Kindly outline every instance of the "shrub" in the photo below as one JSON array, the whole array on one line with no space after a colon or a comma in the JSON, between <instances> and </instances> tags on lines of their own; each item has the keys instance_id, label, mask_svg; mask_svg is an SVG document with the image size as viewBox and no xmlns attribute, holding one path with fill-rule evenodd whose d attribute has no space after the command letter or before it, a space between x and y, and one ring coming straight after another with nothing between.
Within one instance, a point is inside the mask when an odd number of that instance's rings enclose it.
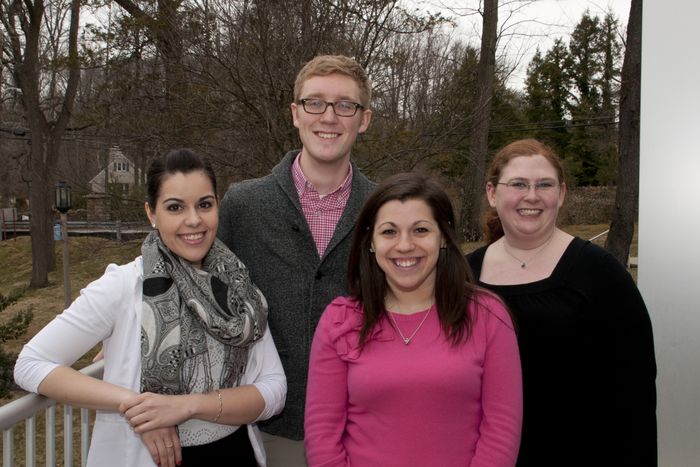
<instances>
[{"instance_id":1,"label":"shrub","mask_svg":"<svg viewBox=\"0 0 700 467\"><path fill-rule=\"evenodd\" d=\"M615 198L615 187L574 187L569 190L563 207L559 215L558 223L561 225L574 225L607 224L611 222Z\"/></svg>"},{"instance_id":2,"label":"shrub","mask_svg":"<svg viewBox=\"0 0 700 467\"><path fill-rule=\"evenodd\" d=\"M31 306L15 313L10 319L0 325L0 398L6 397L13 382L13 378L14 364L17 357L16 353L7 352L2 346L5 342L19 337L25 333L33 318L33 312ZM7 297L0 293L0 312L4 311L7 307L14 303L21 297L24 292L23 290L11 292Z\"/></svg>"}]
</instances>

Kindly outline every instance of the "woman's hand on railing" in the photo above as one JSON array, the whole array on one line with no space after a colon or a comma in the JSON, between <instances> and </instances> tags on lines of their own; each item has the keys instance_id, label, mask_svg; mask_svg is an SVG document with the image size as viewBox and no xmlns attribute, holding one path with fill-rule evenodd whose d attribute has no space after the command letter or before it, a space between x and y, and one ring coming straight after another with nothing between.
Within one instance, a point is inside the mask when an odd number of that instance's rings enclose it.
<instances>
[{"instance_id":1,"label":"woman's hand on railing","mask_svg":"<svg viewBox=\"0 0 700 467\"><path fill-rule=\"evenodd\" d=\"M160 428L148 431L141 434L141 438L148 450L155 464L161 467L176 467L180 465L182 461L182 452L178 433L175 427L169 427L165 428Z\"/></svg>"},{"instance_id":2,"label":"woman's hand on railing","mask_svg":"<svg viewBox=\"0 0 700 467\"><path fill-rule=\"evenodd\" d=\"M141 434L147 431L159 428L170 427L178 425L190 418L191 414L185 401L186 396L182 396L162 395L148 392L132 396L124 400L119 406L119 410L125 417L133 428L135 432Z\"/></svg>"}]
</instances>

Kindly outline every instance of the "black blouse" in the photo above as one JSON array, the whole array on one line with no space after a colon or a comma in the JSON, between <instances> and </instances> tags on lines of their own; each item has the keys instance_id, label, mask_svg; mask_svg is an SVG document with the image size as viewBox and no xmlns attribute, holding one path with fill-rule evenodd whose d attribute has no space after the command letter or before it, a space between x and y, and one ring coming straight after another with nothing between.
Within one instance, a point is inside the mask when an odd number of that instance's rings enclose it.
<instances>
[{"instance_id":1,"label":"black blouse","mask_svg":"<svg viewBox=\"0 0 700 467\"><path fill-rule=\"evenodd\" d=\"M499 294L510 308L517 328L523 372L524 414L522 440L517 467L631 466L640 467L657 466L656 429L656 369L651 322L641 295L627 270L607 251L585 240L576 237L568 247L550 277L532 283L513 285L478 284ZM482 247L467 256L475 276L479 279L486 247Z\"/></svg>"}]
</instances>

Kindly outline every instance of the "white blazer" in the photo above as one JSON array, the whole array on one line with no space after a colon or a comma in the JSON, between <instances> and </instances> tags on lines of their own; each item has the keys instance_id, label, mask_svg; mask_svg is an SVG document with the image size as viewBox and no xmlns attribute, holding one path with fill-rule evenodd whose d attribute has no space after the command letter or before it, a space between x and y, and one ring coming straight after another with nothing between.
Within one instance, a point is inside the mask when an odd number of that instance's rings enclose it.
<instances>
[{"instance_id":1,"label":"white blazer","mask_svg":"<svg viewBox=\"0 0 700 467\"><path fill-rule=\"evenodd\" d=\"M35 392L45 377L59 365L71 365L102 340L104 348L104 381L140 392L141 374L140 336L141 330L143 265L140 257L129 263L121 266L110 264L102 277L89 284L72 304L38 333L23 347L15 366L15 381L25 390ZM87 463L89 467L132 466L155 466L145 445L119 412L97 411ZM265 408L257 420L264 420L280 412L284 406L287 387L285 374L268 327L263 337L251 347L246 371L241 384L254 384L265 400ZM258 463L262 466L266 465L265 454L259 431L254 422L248 425L249 435Z\"/></svg>"}]
</instances>

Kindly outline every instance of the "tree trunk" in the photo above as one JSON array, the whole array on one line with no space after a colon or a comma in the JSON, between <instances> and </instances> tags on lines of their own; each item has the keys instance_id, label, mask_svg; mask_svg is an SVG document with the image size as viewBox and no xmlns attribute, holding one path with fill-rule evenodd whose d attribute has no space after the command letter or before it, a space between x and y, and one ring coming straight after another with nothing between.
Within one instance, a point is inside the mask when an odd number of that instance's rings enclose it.
<instances>
[{"instance_id":1,"label":"tree trunk","mask_svg":"<svg viewBox=\"0 0 700 467\"><path fill-rule=\"evenodd\" d=\"M462 236L465 241L477 241L480 237L480 218L482 202L484 195L485 176L488 152L488 138L491 120L492 100L495 77L495 57L497 37L498 11L498 0L485 0L484 5L482 38L480 56L477 73L477 96L474 116L470 130L469 149L468 158L465 162L464 178L465 182L462 194L462 205L460 219Z\"/></svg>"},{"instance_id":2,"label":"tree trunk","mask_svg":"<svg viewBox=\"0 0 700 467\"><path fill-rule=\"evenodd\" d=\"M16 81L22 92L21 100L31 132L31 158L30 207L31 211L30 228L32 251L32 274L29 287L36 288L48 286L48 271L55 269L55 246L52 235L53 231L53 177L60 151L61 139L69 121L77 92L80 75L80 66L78 52L78 39L80 0L72 0L70 4L69 55L67 66L68 77L64 90L64 95L57 117L49 120L45 113L44 103L41 99L41 91L40 80L43 64L39 57L45 58L41 49L42 24L45 9L43 0L28 1L23 2L24 10L18 9L16 15L22 25L23 38L21 39L14 19L10 20L6 19L5 26L14 32L11 36L11 51L15 65L13 72Z\"/></svg>"},{"instance_id":3,"label":"tree trunk","mask_svg":"<svg viewBox=\"0 0 700 467\"><path fill-rule=\"evenodd\" d=\"M31 209L30 228L32 255L32 273L30 281L30 288L41 288L49 285L48 272L55 269L55 243L53 239L53 219L52 206L54 197L51 188L53 184L50 176L54 169L48 165L52 158L50 145L45 135L36 135L33 131L32 135L31 166L30 205Z\"/></svg>"},{"instance_id":4,"label":"tree trunk","mask_svg":"<svg viewBox=\"0 0 700 467\"><path fill-rule=\"evenodd\" d=\"M627 265L630 246L634 232L634 226L638 213L639 180L640 112L641 48L642 26L642 0L632 0L627 31L627 41L621 79L620 117L619 128L619 163L616 196L611 225L605 246L623 265Z\"/></svg>"}]
</instances>

